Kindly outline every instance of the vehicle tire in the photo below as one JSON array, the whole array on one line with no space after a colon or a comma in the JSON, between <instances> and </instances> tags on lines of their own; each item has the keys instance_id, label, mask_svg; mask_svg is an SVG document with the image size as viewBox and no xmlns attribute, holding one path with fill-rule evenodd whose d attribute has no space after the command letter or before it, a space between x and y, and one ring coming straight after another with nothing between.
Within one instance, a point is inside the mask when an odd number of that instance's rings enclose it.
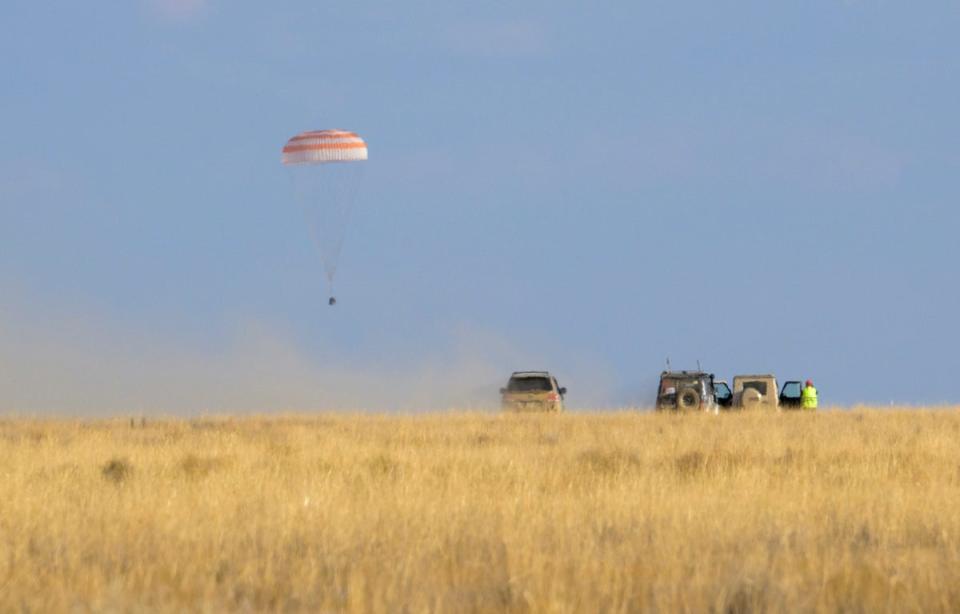
<instances>
[{"instance_id":1,"label":"vehicle tire","mask_svg":"<svg viewBox=\"0 0 960 614\"><path fill-rule=\"evenodd\" d=\"M680 391L677 397L677 408L684 411L687 410L699 409L701 401L701 397L698 391L692 388L688 388Z\"/></svg>"},{"instance_id":2,"label":"vehicle tire","mask_svg":"<svg viewBox=\"0 0 960 614\"><path fill-rule=\"evenodd\" d=\"M746 409L758 408L761 404L762 400L762 396L760 392L753 388L743 389L741 396L741 404Z\"/></svg>"}]
</instances>

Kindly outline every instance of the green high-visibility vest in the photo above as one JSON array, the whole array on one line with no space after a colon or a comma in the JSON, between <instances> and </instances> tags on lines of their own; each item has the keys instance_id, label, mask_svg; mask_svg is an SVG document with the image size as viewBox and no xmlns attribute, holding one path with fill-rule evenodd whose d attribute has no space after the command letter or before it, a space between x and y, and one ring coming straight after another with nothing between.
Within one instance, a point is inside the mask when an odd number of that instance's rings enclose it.
<instances>
[{"instance_id":1,"label":"green high-visibility vest","mask_svg":"<svg viewBox=\"0 0 960 614\"><path fill-rule=\"evenodd\" d=\"M803 388L801 396L802 406L805 409L816 409L818 406L818 400L816 387L811 386L807 386Z\"/></svg>"}]
</instances>

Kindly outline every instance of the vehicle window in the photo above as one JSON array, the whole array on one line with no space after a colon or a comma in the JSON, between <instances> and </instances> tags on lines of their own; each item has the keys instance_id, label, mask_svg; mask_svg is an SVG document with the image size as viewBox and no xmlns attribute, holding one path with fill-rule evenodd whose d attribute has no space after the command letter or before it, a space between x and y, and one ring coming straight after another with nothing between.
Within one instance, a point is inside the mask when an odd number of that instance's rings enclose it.
<instances>
[{"instance_id":1,"label":"vehicle window","mask_svg":"<svg viewBox=\"0 0 960 614\"><path fill-rule=\"evenodd\" d=\"M788 382L784 384L782 396L786 398L800 398L802 394L802 387L800 382Z\"/></svg>"},{"instance_id":2,"label":"vehicle window","mask_svg":"<svg viewBox=\"0 0 960 614\"><path fill-rule=\"evenodd\" d=\"M660 394L665 394L668 390L673 389L673 392L675 392L677 385L676 379L671 378L665 378L661 379L660 388Z\"/></svg>"},{"instance_id":3,"label":"vehicle window","mask_svg":"<svg viewBox=\"0 0 960 614\"><path fill-rule=\"evenodd\" d=\"M547 377L523 377L519 378L511 378L506 389L510 392L537 392L550 391L553 389L551 380Z\"/></svg>"},{"instance_id":4,"label":"vehicle window","mask_svg":"<svg viewBox=\"0 0 960 614\"><path fill-rule=\"evenodd\" d=\"M705 389L705 385L704 380L687 378L676 379L675 386L676 390L685 389L695 389L698 393L703 394Z\"/></svg>"},{"instance_id":5,"label":"vehicle window","mask_svg":"<svg viewBox=\"0 0 960 614\"><path fill-rule=\"evenodd\" d=\"M743 385L744 390L751 389L757 390L761 395L767 395L767 382L763 381L745 381Z\"/></svg>"},{"instance_id":6,"label":"vehicle window","mask_svg":"<svg viewBox=\"0 0 960 614\"><path fill-rule=\"evenodd\" d=\"M718 399L726 399L731 397L732 393L726 383L719 383L714 385L715 395Z\"/></svg>"}]
</instances>

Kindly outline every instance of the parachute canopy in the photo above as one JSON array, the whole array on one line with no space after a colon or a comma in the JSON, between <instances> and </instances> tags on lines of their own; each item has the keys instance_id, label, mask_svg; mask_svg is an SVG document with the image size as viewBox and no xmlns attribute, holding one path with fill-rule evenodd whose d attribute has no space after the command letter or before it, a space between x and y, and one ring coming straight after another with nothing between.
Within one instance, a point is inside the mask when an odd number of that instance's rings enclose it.
<instances>
[{"instance_id":1,"label":"parachute canopy","mask_svg":"<svg viewBox=\"0 0 960 614\"><path fill-rule=\"evenodd\" d=\"M367 150L366 143L356 133L335 129L303 132L291 138L283 148L282 161L284 165L314 164L334 162L362 161L367 160Z\"/></svg>"}]
</instances>

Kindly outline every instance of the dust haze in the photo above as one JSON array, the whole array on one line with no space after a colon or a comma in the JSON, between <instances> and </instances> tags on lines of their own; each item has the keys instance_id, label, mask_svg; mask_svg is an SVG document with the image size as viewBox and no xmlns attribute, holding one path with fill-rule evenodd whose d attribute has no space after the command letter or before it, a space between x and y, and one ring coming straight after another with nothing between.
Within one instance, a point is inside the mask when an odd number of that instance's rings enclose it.
<instances>
[{"instance_id":1,"label":"dust haze","mask_svg":"<svg viewBox=\"0 0 960 614\"><path fill-rule=\"evenodd\" d=\"M240 322L226 343L199 345L186 334L143 330L101 319L62 314L35 314L5 306L0 312L0 413L101 416L114 415L181 415L321 410L410 411L452 409L493 409L499 405L497 391L512 369L555 367L544 363L544 358L518 349L491 332L463 329L451 332L449 342L442 349L404 348L401 356L390 361L372 361L353 355L344 358L334 352L308 351L293 337L260 322ZM563 376L573 369L558 369L561 380L572 388L574 404L602 404L611 386L600 369L579 365L576 386Z\"/></svg>"}]
</instances>

